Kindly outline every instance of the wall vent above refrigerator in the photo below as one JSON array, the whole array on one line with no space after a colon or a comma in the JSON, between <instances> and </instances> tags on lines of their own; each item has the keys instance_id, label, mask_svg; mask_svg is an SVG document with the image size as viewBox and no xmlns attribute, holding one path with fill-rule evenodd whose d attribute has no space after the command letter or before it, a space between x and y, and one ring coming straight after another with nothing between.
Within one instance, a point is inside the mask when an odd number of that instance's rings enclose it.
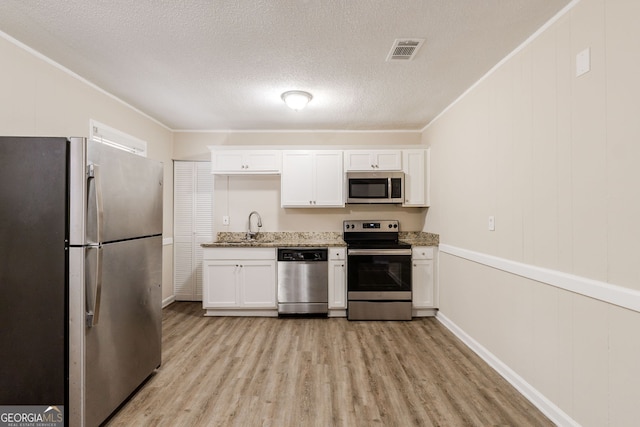
<instances>
[{"instance_id":1,"label":"wall vent above refrigerator","mask_svg":"<svg viewBox=\"0 0 640 427\"><path fill-rule=\"evenodd\" d=\"M412 60L415 56L418 50L422 45L426 39L408 39L404 38L402 39L396 39L393 44L392 48L387 57L386 61L403 61Z\"/></svg>"}]
</instances>

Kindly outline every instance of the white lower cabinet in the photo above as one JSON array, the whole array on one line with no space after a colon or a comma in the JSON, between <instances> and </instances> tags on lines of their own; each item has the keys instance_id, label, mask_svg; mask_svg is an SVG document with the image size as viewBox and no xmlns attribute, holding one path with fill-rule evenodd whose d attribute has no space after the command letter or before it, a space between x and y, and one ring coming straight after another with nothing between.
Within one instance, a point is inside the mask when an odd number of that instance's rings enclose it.
<instances>
[{"instance_id":1,"label":"white lower cabinet","mask_svg":"<svg viewBox=\"0 0 640 427\"><path fill-rule=\"evenodd\" d=\"M438 306L438 298L437 285L435 275L435 260L437 253L436 247L428 246L417 246L412 248L412 273L413 295L413 317L431 316L436 314Z\"/></svg>"},{"instance_id":2,"label":"white lower cabinet","mask_svg":"<svg viewBox=\"0 0 640 427\"><path fill-rule=\"evenodd\" d=\"M208 316L249 315L254 316L277 316L276 283L276 248L205 248L203 252L203 271L204 275L203 306Z\"/></svg>"},{"instance_id":3,"label":"white lower cabinet","mask_svg":"<svg viewBox=\"0 0 640 427\"><path fill-rule=\"evenodd\" d=\"M328 305L330 317L345 317L347 305L346 298L346 252L345 248L328 248L329 265L328 286Z\"/></svg>"}]
</instances>

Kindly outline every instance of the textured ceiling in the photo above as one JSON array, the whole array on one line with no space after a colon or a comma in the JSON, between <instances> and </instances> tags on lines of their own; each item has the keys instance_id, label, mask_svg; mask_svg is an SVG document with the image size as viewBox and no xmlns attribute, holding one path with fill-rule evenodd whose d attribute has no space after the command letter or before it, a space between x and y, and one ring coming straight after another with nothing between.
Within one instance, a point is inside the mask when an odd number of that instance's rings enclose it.
<instances>
[{"instance_id":1,"label":"textured ceiling","mask_svg":"<svg viewBox=\"0 0 640 427\"><path fill-rule=\"evenodd\" d=\"M175 130L323 130L417 130L422 128L492 67L570 2L566 0L179 0L1 0L0 5L0 30L25 44ZM413 61L385 62L386 58L396 38L426 38ZM289 110L280 99L281 92L293 89L310 91L315 97L304 111Z\"/></svg>"}]
</instances>

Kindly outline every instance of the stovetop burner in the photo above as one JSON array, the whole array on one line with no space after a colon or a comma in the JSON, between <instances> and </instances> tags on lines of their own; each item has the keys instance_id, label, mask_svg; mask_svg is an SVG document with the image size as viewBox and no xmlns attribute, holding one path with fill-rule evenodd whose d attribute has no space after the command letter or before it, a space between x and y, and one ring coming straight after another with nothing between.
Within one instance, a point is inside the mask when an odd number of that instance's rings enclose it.
<instances>
[{"instance_id":1,"label":"stovetop burner","mask_svg":"<svg viewBox=\"0 0 640 427\"><path fill-rule=\"evenodd\" d=\"M399 230L399 222L396 220L347 220L343 222L343 237L349 248L360 249L368 248L383 249L403 249L410 248L411 245L398 242Z\"/></svg>"}]
</instances>

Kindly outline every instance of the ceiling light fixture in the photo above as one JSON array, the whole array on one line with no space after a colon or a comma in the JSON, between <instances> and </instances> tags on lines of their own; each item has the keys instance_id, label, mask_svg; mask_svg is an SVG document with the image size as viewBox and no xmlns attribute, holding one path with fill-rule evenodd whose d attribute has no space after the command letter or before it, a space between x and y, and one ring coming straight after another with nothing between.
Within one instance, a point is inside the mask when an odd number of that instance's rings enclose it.
<instances>
[{"instance_id":1,"label":"ceiling light fixture","mask_svg":"<svg viewBox=\"0 0 640 427\"><path fill-rule=\"evenodd\" d=\"M296 111L302 110L313 98L313 97L309 92L293 90L295 91L289 91L282 93L281 97L282 99L288 107Z\"/></svg>"}]
</instances>

